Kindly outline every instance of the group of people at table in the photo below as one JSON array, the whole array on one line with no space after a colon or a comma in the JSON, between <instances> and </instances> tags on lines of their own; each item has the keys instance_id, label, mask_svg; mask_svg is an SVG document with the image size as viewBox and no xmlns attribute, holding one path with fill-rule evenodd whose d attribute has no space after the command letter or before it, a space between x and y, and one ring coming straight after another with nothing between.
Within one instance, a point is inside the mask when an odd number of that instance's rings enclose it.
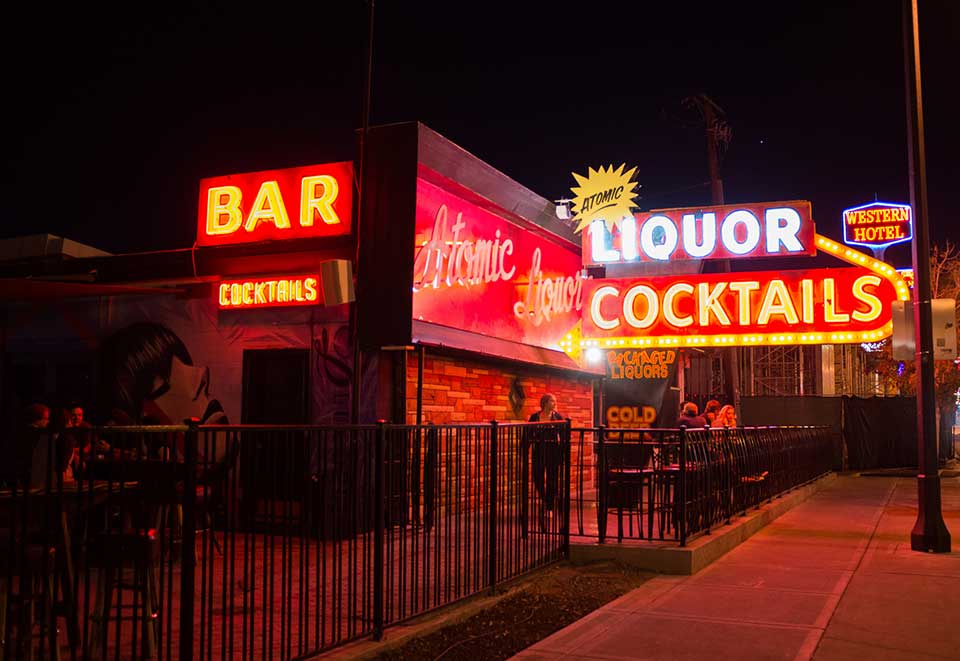
<instances>
[{"instance_id":1,"label":"group of people at table","mask_svg":"<svg viewBox=\"0 0 960 661\"><path fill-rule=\"evenodd\" d=\"M15 459L4 466L0 479L2 486L9 488L15 485L24 488L45 486L47 482L62 476L64 482L71 482L82 475L91 457L108 453L111 449L109 443L94 436L93 429L84 418L84 409L78 404L72 404L60 411L56 419L52 419L51 408L41 402L27 406L21 424L7 440L12 446L4 454Z\"/></svg>"},{"instance_id":2,"label":"group of people at table","mask_svg":"<svg viewBox=\"0 0 960 661\"><path fill-rule=\"evenodd\" d=\"M682 428L727 427L737 427L737 421L734 407L728 404L722 406L718 400L712 399L706 403L703 415L699 415L699 408L696 403L687 400L681 404L681 411L677 425Z\"/></svg>"}]
</instances>

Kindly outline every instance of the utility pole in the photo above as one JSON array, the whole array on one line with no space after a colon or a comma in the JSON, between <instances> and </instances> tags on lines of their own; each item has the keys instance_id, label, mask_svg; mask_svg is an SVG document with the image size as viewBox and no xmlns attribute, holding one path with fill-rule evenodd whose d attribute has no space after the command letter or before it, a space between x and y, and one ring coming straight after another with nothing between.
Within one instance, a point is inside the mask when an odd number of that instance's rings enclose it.
<instances>
[{"instance_id":1,"label":"utility pole","mask_svg":"<svg viewBox=\"0 0 960 661\"><path fill-rule=\"evenodd\" d=\"M918 13L917 0L903 0L904 57L908 151L908 172L911 204L915 215L915 227L912 251L914 274L914 316L917 384L918 500L918 517L911 534L911 549L924 552L950 552L951 539L942 516L940 483L936 440L937 436L931 301L931 278L929 254L929 227L925 156L925 142L923 118Z\"/></svg>"},{"instance_id":2,"label":"utility pole","mask_svg":"<svg viewBox=\"0 0 960 661\"><path fill-rule=\"evenodd\" d=\"M357 183L357 206L355 228L356 250L354 256L355 291L359 292L359 267L361 247L361 239L360 230L364 208L364 181L367 150L367 138L369 127L372 90L372 77L375 4L373 0L369 0L368 5L367 23L366 66L363 93ZM351 424L359 424L360 410L360 398L362 383L362 358L359 337L358 317L359 297L351 306L351 321L350 326L353 336L353 366L350 420Z\"/></svg>"},{"instance_id":3,"label":"utility pole","mask_svg":"<svg viewBox=\"0 0 960 661\"><path fill-rule=\"evenodd\" d=\"M686 100L698 107L704 122L708 164L711 187L711 200L714 205L721 205L725 203L723 184L720 174L719 160L721 143L729 140L729 128L722 117L723 111L715 102L704 94L700 94ZM732 404L739 419L740 413L739 367L739 350L734 347L720 349L722 370L726 378L724 385L724 396L728 402ZM720 260L717 265L717 271L724 273L731 271L729 260Z\"/></svg>"}]
</instances>

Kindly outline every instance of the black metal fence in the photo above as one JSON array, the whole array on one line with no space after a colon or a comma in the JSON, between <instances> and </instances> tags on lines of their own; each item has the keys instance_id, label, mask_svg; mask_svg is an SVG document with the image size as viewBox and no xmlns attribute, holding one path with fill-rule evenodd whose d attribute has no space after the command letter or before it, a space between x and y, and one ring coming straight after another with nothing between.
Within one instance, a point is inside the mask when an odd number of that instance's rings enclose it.
<instances>
[{"instance_id":1,"label":"black metal fence","mask_svg":"<svg viewBox=\"0 0 960 661\"><path fill-rule=\"evenodd\" d=\"M37 437L17 475L0 490L0 624L3 658L76 658L285 659L309 655L366 635L379 636L387 626L485 590L566 556L569 541L570 423L484 425L313 427L237 426L104 427Z\"/></svg>"},{"instance_id":2,"label":"black metal fence","mask_svg":"<svg viewBox=\"0 0 960 661\"><path fill-rule=\"evenodd\" d=\"M572 491L575 536L606 542L610 538L676 542L684 546L688 539L729 521L733 517L832 470L832 442L829 427L753 427L685 430L679 429L613 429L599 428L573 428L572 433L574 456Z\"/></svg>"}]
</instances>

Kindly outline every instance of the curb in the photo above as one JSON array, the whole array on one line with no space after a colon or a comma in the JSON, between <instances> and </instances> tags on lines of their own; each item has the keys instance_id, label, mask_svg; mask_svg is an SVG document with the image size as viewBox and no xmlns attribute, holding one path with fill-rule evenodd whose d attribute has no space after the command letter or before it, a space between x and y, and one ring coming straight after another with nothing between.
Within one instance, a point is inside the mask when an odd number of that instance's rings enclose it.
<instances>
[{"instance_id":1,"label":"curb","mask_svg":"<svg viewBox=\"0 0 960 661\"><path fill-rule=\"evenodd\" d=\"M776 497L770 502L732 521L692 540L683 548L676 546L676 542L640 542L628 544L578 544L570 542L570 560L574 565L609 560L640 569L666 574L692 575L701 570L746 540L774 520L836 480L836 473L830 473L813 482Z\"/></svg>"}]
</instances>

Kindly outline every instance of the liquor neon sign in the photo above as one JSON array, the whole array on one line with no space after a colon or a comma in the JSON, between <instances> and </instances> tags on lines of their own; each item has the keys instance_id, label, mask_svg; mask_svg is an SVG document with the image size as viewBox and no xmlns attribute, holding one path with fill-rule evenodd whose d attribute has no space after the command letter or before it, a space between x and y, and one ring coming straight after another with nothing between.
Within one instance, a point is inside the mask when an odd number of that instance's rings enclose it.
<instances>
[{"instance_id":1,"label":"liquor neon sign","mask_svg":"<svg viewBox=\"0 0 960 661\"><path fill-rule=\"evenodd\" d=\"M217 301L220 309L242 309L272 307L304 306L315 305L320 302L319 284L321 279L315 273L306 275L287 275L261 279L250 279L223 281L217 286Z\"/></svg>"},{"instance_id":2,"label":"liquor neon sign","mask_svg":"<svg viewBox=\"0 0 960 661\"><path fill-rule=\"evenodd\" d=\"M913 236L912 229L912 210L909 205L880 202L873 202L843 211L844 243L879 249L895 244L911 240Z\"/></svg>"},{"instance_id":3,"label":"liquor neon sign","mask_svg":"<svg viewBox=\"0 0 960 661\"><path fill-rule=\"evenodd\" d=\"M582 246L584 264L603 264L627 262L663 262L676 260L723 259L772 256L813 255L817 251L814 242L815 231L809 201L789 201L755 204L661 210L626 216L613 223L594 219L583 233Z\"/></svg>"},{"instance_id":4,"label":"liquor neon sign","mask_svg":"<svg viewBox=\"0 0 960 661\"><path fill-rule=\"evenodd\" d=\"M337 163L223 176L201 180L198 214L197 244L201 246L227 245L272 240L333 236L349 234L351 226L352 202L352 163Z\"/></svg>"}]
</instances>

